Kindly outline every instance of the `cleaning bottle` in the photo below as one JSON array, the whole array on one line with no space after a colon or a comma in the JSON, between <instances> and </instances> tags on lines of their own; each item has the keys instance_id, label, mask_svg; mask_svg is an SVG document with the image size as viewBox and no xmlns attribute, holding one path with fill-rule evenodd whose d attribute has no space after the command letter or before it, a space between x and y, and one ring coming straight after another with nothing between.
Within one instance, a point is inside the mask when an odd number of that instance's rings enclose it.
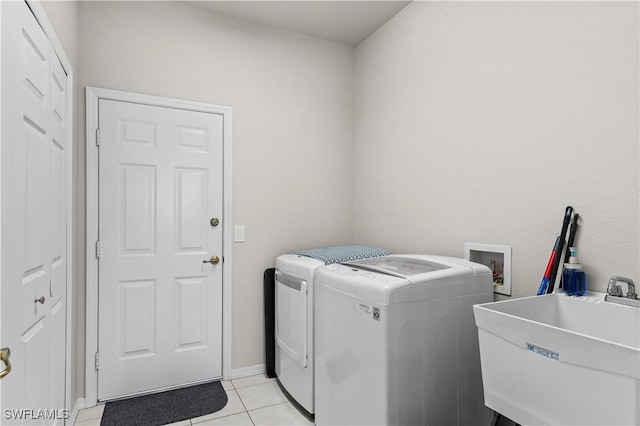
<instances>
[{"instance_id":1,"label":"cleaning bottle","mask_svg":"<svg viewBox=\"0 0 640 426\"><path fill-rule=\"evenodd\" d=\"M564 291L568 294L574 296L582 296L586 291L586 276L582 266L578 261L576 256L577 252L577 247L569 247L570 255L568 263L564 263L563 274L563 281Z\"/></svg>"}]
</instances>

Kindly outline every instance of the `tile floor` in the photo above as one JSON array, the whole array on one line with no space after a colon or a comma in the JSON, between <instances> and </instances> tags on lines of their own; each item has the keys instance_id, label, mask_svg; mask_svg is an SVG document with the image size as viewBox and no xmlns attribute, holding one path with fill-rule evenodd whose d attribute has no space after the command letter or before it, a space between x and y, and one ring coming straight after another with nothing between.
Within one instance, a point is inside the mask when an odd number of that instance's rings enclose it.
<instances>
[{"instance_id":1,"label":"tile floor","mask_svg":"<svg viewBox=\"0 0 640 426\"><path fill-rule=\"evenodd\" d=\"M173 424L181 426L233 425L249 426L260 425L312 425L314 424L301 414L288 400L282 392L274 379L269 379L263 374L222 382L223 387L226 391L228 396L228 403L221 411L204 416L186 420ZM104 404L86 409L80 410L75 421L75 426L95 426L100 424L100 420L104 409Z\"/></svg>"}]
</instances>

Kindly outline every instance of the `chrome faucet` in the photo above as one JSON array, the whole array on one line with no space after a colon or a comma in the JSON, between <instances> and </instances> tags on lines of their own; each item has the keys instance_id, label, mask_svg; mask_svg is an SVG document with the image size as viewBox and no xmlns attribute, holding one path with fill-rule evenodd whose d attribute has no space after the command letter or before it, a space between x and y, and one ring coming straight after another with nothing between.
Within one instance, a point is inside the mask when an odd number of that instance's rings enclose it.
<instances>
[{"instance_id":1,"label":"chrome faucet","mask_svg":"<svg viewBox=\"0 0 640 426\"><path fill-rule=\"evenodd\" d=\"M614 276L609 279L607 290L607 294L604 299L605 301L623 305L632 306L640 308L640 300L635 292L635 285L632 279L622 277ZM628 284L628 291L626 297L623 294L621 287L617 282L623 282Z\"/></svg>"},{"instance_id":2,"label":"chrome faucet","mask_svg":"<svg viewBox=\"0 0 640 426\"><path fill-rule=\"evenodd\" d=\"M635 285L632 279L623 277L614 276L609 279L607 289L607 293L612 296L623 297L623 292L621 286L615 283L620 282L627 283L628 287L628 291L626 297L630 299L637 299L637 295L635 291Z\"/></svg>"}]
</instances>

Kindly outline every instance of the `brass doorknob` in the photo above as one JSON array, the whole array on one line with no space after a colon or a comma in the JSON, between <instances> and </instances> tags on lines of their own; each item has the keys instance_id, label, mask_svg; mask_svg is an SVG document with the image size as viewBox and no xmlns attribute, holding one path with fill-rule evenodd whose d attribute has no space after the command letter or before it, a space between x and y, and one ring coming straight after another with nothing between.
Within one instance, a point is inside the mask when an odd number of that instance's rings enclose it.
<instances>
[{"instance_id":1,"label":"brass doorknob","mask_svg":"<svg viewBox=\"0 0 640 426\"><path fill-rule=\"evenodd\" d=\"M219 219L217 218L211 218L210 221L210 225L215 227L219 225Z\"/></svg>"},{"instance_id":2,"label":"brass doorknob","mask_svg":"<svg viewBox=\"0 0 640 426\"><path fill-rule=\"evenodd\" d=\"M214 265L218 264L220 260L218 256L213 256L208 260L203 260L203 263L210 263Z\"/></svg>"},{"instance_id":3,"label":"brass doorknob","mask_svg":"<svg viewBox=\"0 0 640 426\"><path fill-rule=\"evenodd\" d=\"M10 349L8 348L2 348L4 349L0 349L0 361L1 361L5 364L5 368L1 371L0 372L0 379L1 379L10 373L11 369L11 364L9 360L10 354Z\"/></svg>"}]
</instances>

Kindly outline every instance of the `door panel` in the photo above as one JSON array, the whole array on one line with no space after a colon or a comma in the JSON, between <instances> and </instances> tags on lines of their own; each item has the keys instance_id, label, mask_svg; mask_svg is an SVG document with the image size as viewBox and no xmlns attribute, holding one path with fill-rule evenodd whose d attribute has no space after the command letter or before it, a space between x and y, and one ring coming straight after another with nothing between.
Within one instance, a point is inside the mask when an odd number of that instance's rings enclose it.
<instances>
[{"instance_id":1,"label":"door panel","mask_svg":"<svg viewBox=\"0 0 640 426\"><path fill-rule=\"evenodd\" d=\"M222 115L99 99L100 144L99 149L99 342L98 399L102 400L222 377L222 263L214 265L202 261L222 253L222 226L214 227L208 223L211 217L222 218Z\"/></svg>"},{"instance_id":2,"label":"door panel","mask_svg":"<svg viewBox=\"0 0 640 426\"><path fill-rule=\"evenodd\" d=\"M2 209L1 306L2 347L11 348L12 372L2 380L2 399L0 403L4 420L11 424L33 424L61 423L61 409L65 408L66 276L67 227L67 197L66 190L68 134L67 87L67 77L46 36L25 2L3 2L0 26L2 81L1 99L2 105L1 184ZM5 410L48 410L53 419L34 418L28 414L8 419Z\"/></svg>"},{"instance_id":3,"label":"door panel","mask_svg":"<svg viewBox=\"0 0 640 426\"><path fill-rule=\"evenodd\" d=\"M206 301L208 300L207 291L209 282L206 276L201 277L194 277L179 279L175 280L175 302L174 322L175 326L174 333L176 337L174 350L181 351L206 347L207 337L207 310Z\"/></svg>"},{"instance_id":4,"label":"door panel","mask_svg":"<svg viewBox=\"0 0 640 426\"><path fill-rule=\"evenodd\" d=\"M135 164L120 164L120 193L122 197L121 204L121 222L120 255L128 255L133 256L143 254L155 254L156 206L155 196L156 192L156 166Z\"/></svg>"},{"instance_id":5,"label":"door panel","mask_svg":"<svg viewBox=\"0 0 640 426\"><path fill-rule=\"evenodd\" d=\"M156 351L154 327L155 319L155 307L156 285L155 280L120 282L120 298L117 302L119 327L119 334L122 338L118 343L120 347L119 354L119 359L138 358L154 355Z\"/></svg>"},{"instance_id":6,"label":"door panel","mask_svg":"<svg viewBox=\"0 0 640 426\"><path fill-rule=\"evenodd\" d=\"M207 234L210 226L207 216L208 209L207 200L209 176L207 169L188 169L176 168L176 195L175 193L176 207L176 253L187 253L191 252L206 253L207 249Z\"/></svg>"},{"instance_id":7,"label":"door panel","mask_svg":"<svg viewBox=\"0 0 640 426\"><path fill-rule=\"evenodd\" d=\"M24 395L25 401L30 407L39 408L45 408L49 407L49 384L43 385L44 379L48 377L49 373L49 361L48 357L49 341L48 335L49 331L49 318L43 318L38 321L22 335L22 341L24 345L25 354L23 366L28 366L24 371L25 394Z\"/></svg>"}]
</instances>

